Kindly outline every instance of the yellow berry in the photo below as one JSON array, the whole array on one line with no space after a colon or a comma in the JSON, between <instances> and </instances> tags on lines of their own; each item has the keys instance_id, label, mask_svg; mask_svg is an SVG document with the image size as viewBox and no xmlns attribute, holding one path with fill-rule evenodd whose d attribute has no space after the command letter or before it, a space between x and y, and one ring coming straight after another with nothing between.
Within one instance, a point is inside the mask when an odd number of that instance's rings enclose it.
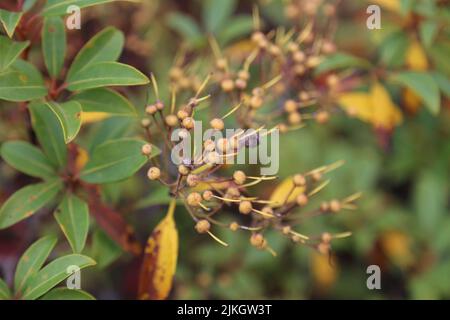
<instances>
[{"instance_id":1,"label":"yellow berry","mask_svg":"<svg viewBox=\"0 0 450 320\"><path fill-rule=\"evenodd\" d=\"M148 170L147 175L150 180L156 180L160 178L161 174L160 169L156 167L152 167Z\"/></svg>"},{"instance_id":2,"label":"yellow berry","mask_svg":"<svg viewBox=\"0 0 450 320\"><path fill-rule=\"evenodd\" d=\"M295 112L297 109L297 104L294 100L290 99L288 100L286 100L284 104L284 110L289 113Z\"/></svg>"},{"instance_id":3,"label":"yellow berry","mask_svg":"<svg viewBox=\"0 0 450 320\"><path fill-rule=\"evenodd\" d=\"M183 119L182 122L183 127L189 130L193 128L194 126L194 122L193 118L189 117L187 117Z\"/></svg>"},{"instance_id":4,"label":"yellow berry","mask_svg":"<svg viewBox=\"0 0 450 320\"><path fill-rule=\"evenodd\" d=\"M247 178L245 173L242 171L238 170L233 173L233 178L235 183L239 185L241 185L245 183L246 178Z\"/></svg>"},{"instance_id":5,"label":"yellow berry","mask_svg":"<svg viewBox=\"0 0 450 320\"><path fill-rule=\"evenodd\" d=\"M211 120L210 124L213 129L218 130L223 130L224 128L224 123L222 119L216 118L212 120Z\"/></svg>"},{"instance_id":6,"label":"yellow berry","mask_svg":"<svg viewBox=\"0 0 450 320\"><path fill-rule=\"evenodd\" d=\"M210 201L213 197L213 192L209 190L207 190L203 192L202 196L205 201Z\"/></svg>"},{"instance_id":7,"label":"yellow berry","mask_svg":"<svg viewBox=\"0 0 450 320\"><path fill-rule=\"evenodd\" d=\"M147 156L151 154L152 152L152 145L150 144L144 144L141 149L142 154Z\"/></svg>"},{"instance_id":8,"label":"yellow berry","mask_svg":"<svg viewBox=\"0 0 450 320\"><path fill-rule=\"evenodd\" d=\"M301 206L305 206L308 202L308 197L303 193L301 194L300 194L296 197L296 201L297 205Z\"/></svg>"},{"instance_id":9,"label":"yellow berry","mask_svg":"<svg viewBox=\"0 0 450 320\"><path fill-rule=\"evenodd\" d=\"M145 112L146 110L146 113L150 115L154 115L158 110L155 105L149 105L148 107L147 105Z\"/></svg>"},{"instance_id":10,"label":"yellow berry","mask_svg":"<svg viewBox=\"0 0 450 320\"><path fill-rule=\"evenodd\" d=\"M197 222L195 226L196 231L201 234L205 233L209 231L211 226L209 221L205 219L202 219Z\"/></svg>"},{"instance_id":11,"label":"yellow berry","mask_svg":"<svg viewBox=\"0 0 450 320\"><path fill-rule=\"evenodd\" d=\"M239 228L240 227L238 223L236 222L231 222L229 226L230 230L235 231L237 231Z\"/></svg>"},{"instance_id":12,"label":"yellow berry","mask_svg":"<svg viewBox=\"0 0 450 320\"><path fill-rule=\"evenodd\" d=\"M239 212L246 215L250 213L251 212L253 208L252 209L252 204L251 202L246 200L247 201L244 201L240 202L239 207Z\"/></svg>"},{"instance_id":13,"label":"yellow berry","mask_svg":"<svg viewBox=\"0 0 450 320\"><path fill-rule=\"evenodd\" d=\"M179 165L178 168L178 172L182 175L188 175L190 170L189 169L189 168L184 165Z\"/></svg>"},{"instance_id":14,"label":"yellow berry","mask_svg":"<svg viewBox=\"0 0 450 320\"><path fill-rule=\"evenodd\" d=\"M178 119L175 115L171 114L165 117L165 121L168 126L170 127L174 127L178 125Z\"/></svg>"},{"instance_id":15,"label":"yellow berry","mask_svg":"<svg viewBox=\"0 0 450 320\"><path fill-rule=\"evenodd\" d=\"M231 92L234 88L234 81L231 79L223 79L221 83L221 87L224 92Z\"/></svg>"},{"instance_id":16,"label":"yellow berry","mask_svg":"<svg viewBox=\"0 0 450 320\"><path fill-rule=\"evenodd\" d=\"M316 116L316 120L319 124L323 124L327 122L328 122L329 118L329 113L326 111L319 111Z\"/></svg>"},{"instance_id":17,"label":"yellow berry","mask_svg":"<svg viewBox=\"0 0 450 320\"><path fill-rule=\"evenodd\" d=\"M198 207L201 202L202 198L200 194L196 192L195 192L188 194L186 201L187 199L187 203L189 206Z\"/></svg>"},{"instance_id":18,"label":"yellow berry","mask_svg":"<svg viewBox=\"0 0 450 320\"><path fill-rule=\"evenodd\" d=\"M329 204L330 208L330 211L334 213L336 213L340 211L341 209L341 205L339 201L337 200L332 200L332 202L331 200Z\"/></svg>"},{"instance_id":19,"label":"yellow berry","mask_svg":"<svg viewBox=\"0 0 450 320\"><path fill-rule=\"evenodd\" d=\"M189 174L186 179L186 182L189 187L193 187L197 186L199 182L199 178L198 176L193 174Z\"/></svg>"},{"instance_id":20,"label":"yellow berry","mask_svg":"<svg viewBox=\"0 0 450 320\"><path fill-rule=\"evenodd\" d=\"M288 122L292 125L299 125L297 124L301 123L302 118L300 113L296 112L293 112L289 114L288 118Z\"/></svg>"}]
</instances>

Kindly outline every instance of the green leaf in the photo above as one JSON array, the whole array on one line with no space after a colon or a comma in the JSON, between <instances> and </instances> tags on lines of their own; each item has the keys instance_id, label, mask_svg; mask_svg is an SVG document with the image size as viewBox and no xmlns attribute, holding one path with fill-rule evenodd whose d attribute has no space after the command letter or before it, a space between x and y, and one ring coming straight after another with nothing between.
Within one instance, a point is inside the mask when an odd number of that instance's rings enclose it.
<instances>
[{"instance_id":1,"label":"green leaf","mask_svg":"<svg viewBox=\"0 0 450 320\"><path fill-rule=\"evenodd\" d=\"M435 115L439 113L440 105L440 95L438 86L431 75L423 72L408 71L398 73L392 77L392 81L393 80L409 88L415 92L419 96L420 96L431 113Z\"/></svg>"},{"instance_id":2,"label":"green leaf","mask_svg":"<svg viewBox=\"0 0 450 320\"><path fill-rule=\"evenodd\" d=\"M81 127L81 111L82 111L80 103L76 101L69 101L64 103L48 102L47 105L56 115L59 121L63 131L64 139L65 143L69 143L75 138L79 131Z\"/></svg>"},{"instance_id":3,"label":"green leaf","mask_svg":"<svg viewBox=\"0 0 450 320\"><path fill-rule=\"evenodd\" d=\"M98 63L91 64L90 67L79 72L67 80L68 84L68 89L71 91L78 91L108 86L126 86L141 85L149 83L149 79L143 74L135 68L128 65L115 62L96 62Z\"/></svg>"},{"instance_id":4,"label":"green leaf","mask_svg":"<svg viewBox=\"0 0 450 320\"><path fill-rule=\"evenodd\" d=\"M5 70L18 58L25 48L27 48L30 42L29 41L21 42L17 42L13 41L6 37L0 35L0 52L2 53L0 56L0 72Z\"/></svg>"},{"instance_id":5,"label":"green leaf","mask_svg":"<svg viewBox=\"0 0 450 320\"><path fill-rule=\"evenodd\" d=\"M37 0L25 0L23 6L23 11L27 11L29 10L36 4Z\"/></svg>"},{"instance_id":6,"label":"green leaf","mask_svg":"<svg viewBox=\"0 0 450 320\"><path fill-rule=\"evenodd\" d=\"M0 9L0 21L9 37L12 38L12 37L17 26L21 18L23 13L21 12L12 12L2 9Z\"/></svg>"},{"instance_id":7,"label":"green leaf","mask_svg":"<svg viewBox=\"0 0 450 320\"><path fill-rule=\"evenodd\" d=\"M120 94L113 90L105 88L99 88L97 89L87 90L73 96L72 100L78 101L81 105L83 112L104 112L116 115L127 116L136 116L136 112L134 107L129 100Z\"/></svg>"},{"instance_id":8,"label":"green leaf","mask_svg":"<svg viewBox=\"0 0 450 320\"><path fill-rule=\"evenodd\" d=\"M419 29L421 40L423 44L427 47L431 46L437 34L438 30L438 24L436 21L426 20L420 24Z\"/></svg>"},{"instance_id":9,"label":"green leaf","mask_svg":"<svg viewBox=\"0 0 450 320\"><path fill-rule=\"evenodd\" d=\"M58 118L46 103L37 103L39 102L29 104L29 109L31 113L32 125L40 144L44 150L44 152L49 158L52 163L59 168L65 167L67 160L67 149L64 138L64 133Z\"/></svg>"},{"instance_id":10,"label":"green leaf","mask_svg":"<svg viewBox=\"0 0 450 320\"><path fill-rule=\"evenodd\" d=\"M60 190L62 186L61 180L55 180L47 182L30 185L23 188L14 193L3 205L0 210L0 229L4 229L18 222L31 216L37 211L52 201Z\"/></svg>"},{"instance_id":11,"label":"green leaf","mask_svg":"<svg viewBox=\"0 0 450 320\"><path fill-rule=\"evenodd\" d=\"M433 61L436 66L436 70L437 69L443 72L449 77L450 77L450 59L447 58L450 56L450 43L445 43L447 42L440 43L438 42L432 46L428 49L432 57Z\"/></svg>"},{"instance_id":12,"label":"green leaf","mask_svg":"<svg viewBox=\"0 0 450 320\"><path fill-rule=\"evenodd\" d=\"M37 273L31 280L22 298L26 300L33 300L38 298L43 295L59 283L71 275L67 269L73 266L77 266L80 270L86 267L96 265L95 261L89 257L77 254L72 254L58 258L48 264Z\"/></svg>"},{"instance_id":13,"label":"green leaf","mask_svg":"<svg viewBox=\"0 0 450 320\"><path fill-rule=\"evenodd\" d=\"M74 253L79 253L83 250L86 240L89 228L89 214L88 205L83 200L72 194L67 194L64 198L54 214L56 219L68 241Z\"/></svg>"},{"instance_id":14,"label":"green leaf","mask_svg":"<svg viewBox=\"0 0 450 320\"><path fill-rule=\"evenodd\" d=\"M44 97L47 93L47 89L44 84L42 77L39 71L31 64L22 60L17 59L8 70L0 74L0 99L17 102L24 101L28 101Z\"/></svg>"},{"instance_id":15,"label":"green leaf","mask_svg":"<svg viewBox=\"0 0 450 320\"><path fill-rule=\"evenodd\" d=\"M23 141L10 141L3 144L0 151L2 158L12 167L26 174L31 176L45 179L48 178L52 178L56 176L56 172L52 164L47 157L43 154L41 150L27 142Z\"/></svg>"},{"instance_id":16,"label":"green leaf","mask_svg":"<svg viewBox=\"0 0 450 320\"><path fill-rule=\"evenodd\" d=\"M59 288L55 288L51 290L46 294L42 297L41 296L40 300L95 300L95 299L92 295L85 291L81 290L64 288L65 287L61 287Z\"/></svg>"},{"instance_id":17,"label":"green leaf","mask_svg":"<svg viewBox=\"0 0 450 320\"><path fill-rule=\"evenodd\" d=\"M357 57L344 53L337 53L330 56L323 60L316 69L316 73L318 74L330 71L331 70L335 70L344 68L361 67L366 68L370 68L371 64L370 62L364 59Z\"/></svg>"},{"instance_id":18,"label":"green leaf","mask_svg":"<svg viewBox=\"0 0 450 320\"><path fill-rule=\"evenodd\" d=\"M63 66L66 53L66 35L64 22L61 18L57 17L48 17L44 19L44 24L42 30L42 47L45 64L50 75L54 78L58 76Z\"/></svg>"},{"instance_id":19,"label":"green leaf","mask_svg":"<svg viewBox=\"0 0 450 320\"><path fill-rule=\"evenodd\" d=\"M92 255L98 263L98 267L101 268L107 267L111 263L117 259L123 252L122 248L105 233L101 230L96 230L93 235L92 244Z\"/></svg>"},{"instance_id":20,"label":"green leaf","mask_svg":"<svg viewBox=\"0 0 450 320\"><path fill-rule=\"evenodd\" d=\"M3 279L0 278L0 300L7 300L11 298L11 294L10 290L8 286Z\"/></svg>"},{"instance_id":21,"label":"green leaf","mask_svg":"<svg viewBox=\"0 0 450 320\"><path fill-rule=\"evenodd\" d=\"M117 140L109 141L97 147L94 151L92 157L81 174L81 178L85 181L91 183L105 183L119 181L128 178L138 171L147 161L147 157L141 153L141 148L146 142L139 140L126 138ZM160 153L160 152L154 145L151 157L153 157Z\"/></svg>"},{"instance_id":22,"label":"green leaf","mask_svg":"<svg viewBox=\"0 0 450 320\"><path fill-rule=\"evenodd\" d=\"M391 34L383 41L380 47L380 58L382 63L389 67L398 67L404 64L406 51L409 44L409 40L403 31L399 31Z\"/></svg>"},{"instance_id":23,"label":"green leaf","mask_svg":"<svg viewBox=\"0 0 450 320\"><path fill-rule=\"evenodd\" d=\"M431 73L435 81L444 95L446 95L449 99L450 97L450 80L443 74L438 71L435 71Z\"/></svg>"},{"instance_id":24,"label":"green leaf","mask_svg":"<svg viewBox=\"0 0 450 320\"><path fill-rule=\"evenodd\" d=\"M108 3L120 1L139 2L139 0L47 0L46 4L42 13L42 14L46 16L53 15L65 15L67 12L67 8L72 5L76 5L80 8L90 7L91 6Z\"/></svg>"},{"instance_id":25,"label":"green leaf","mask_svg":"<svg viewBox=\"0 0 450 320\"><path fill-rule=\"evenodd\" d=\"M202 37L202 33L199 27L193 18L187 15L179 13L171 13L167 18L167 23L169 27L177 32L184 37L184 39L192 43L196 42Z\"/></svg>"},{"instance_id":26,"label":"green leaf","mask_svg":"<svg viewBox=\"0 0 450 320\"><path fill-rule=\"evenodd\" d=\"M47 259L57 242L57 238L54 236L48 236L41 238L32 244L22 255L17 265L15 273L14 284L15 292L17 293L21 292L26 288L29 281L40 269L43 265Z\"/></svg>"},{"instance_id":27,"label":"green leaf","mask_svg":"<svg viewBox=\"0 0 450 320\"><path fill-rule=\"evenodd\" d=\"M253 29L253 18L247 15L243 16L238 16L231 19L229 24L226 25L220 33L218 37L221 43L226 44L238 38L243 37L251 33Z\"/></svg>"},{"instance_id":28,"label":"green leaf","mask_svg":"<svg viewBox=\"0 0 450 320\"><path fill-rule=\"evenodd\" d=\"M431 172L427 171L420 175L418 180L416 183L414 191L414 203L419 225L425 230L431 233L439 226L441 219L445 217L446 209L446 205L449 195L447 191L445 178L435 172Z\"/></svg>"},{"instance_id":29,"label":"green leaf","mask_svg":"<svg viewBox=\"0 0 450 320\"><path fill-rule=\"evenodd\" d=\"M124 44L124 36L122 32L112 27L108 27L98 33L86 43L77 55L70 68L68 73L67 78L71 78L77 73L85 69L93 63L107 61L116 61L119 57L122 51Z\"/></svg>"},{"instance_id":30,"label":"green leaf","mask_svg":"<svg viewBox=\"0 0 450 320\"><path fill-rule=\"evenodd\" d=\"M215 33L219 31L220 28L224 27L228 19L236 8L236 0L229 0L225 1L221 0L209 0L203 2L203 13L202 18L207 31L211 33Z\"/></svg>"}]
</instances>

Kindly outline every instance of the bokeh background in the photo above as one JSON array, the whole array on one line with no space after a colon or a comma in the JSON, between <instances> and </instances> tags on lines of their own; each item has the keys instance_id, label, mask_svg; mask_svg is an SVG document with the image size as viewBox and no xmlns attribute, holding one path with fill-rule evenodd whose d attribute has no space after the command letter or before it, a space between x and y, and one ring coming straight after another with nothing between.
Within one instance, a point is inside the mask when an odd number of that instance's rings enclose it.
<instances>
[{"instance_id":1,"label":"bokeh background","mask_svg":"<svg viewBox=\"0 0 450 320\"><path fill-rule=\"evenodd\" d=\"M330 174L331 183L320 195L325 199L344 197L359 190L363 193L358 210L308 221L302 228L305 233L324 230L335 232L350 230L354 236L333 243L333 258L319 255L306 247L297 246L276 234L268 234L268 239L278 256L255 250L248 242L248 235L219 229L218 235L231 245L225 248L210 239L194 232L191 219L184 210L177 211L176 218L181 240L178 268L171 299L304 299L313 298L336 299L450 299L450 224L449 203L450 149L450 106L448 98L443 98L440 112L436 117L419 104L412 108L398 89L390 88L392 95L404 112L403 122L390 130L375 130L372 125L343 114L336 115L327 126L310 125L303 129L289 133L282 140L280 159L280 176L287 176L339 160L345 160L344 166ZM207 35L212 32L224 49L237 55L248 47L247 39L252 31L252 6L258 3L265 30L291 24L289 1L274 0L254 1L233 1L230 12L210 12L206 1L151 0L138 5L123 3L95 7L83 11L83 32L72 31L69 46L72 57L82 43L107 25L115 25L127 34L126 49L121 60L157 77L163 94L167 93L168 72L180 48L185 48L193 61L209 54ZM339 51L348 52L382 65L387 68L402 64L402 48L400 43L415 33L409 29L410 15L404 15L391 3L404 1L379 1L382 9L382 30L367 30L366 23L368 2L344 0L339 4L336 43ZM90 241L90 251L100 266L83 273L83 288L99 298L134 298L140 260L122 252L103 232L97 231ZM163 215L168 196L158 185L136 178L113 186L105 192L106 199L117 206L136 227L138 235L143 242ZM413 15L438 22L440 43L425 48L430 67L449 75L450 40L449 35L450 8L447 1L417 1L425 4ZM13 268L17 258L36 233L54 232L57 228L49 216L31 222L31 229L20 224L10 230L0 232L0 257L3 268ZM129 133L134 123L112 118L87 128L99 136ZM0 161L0 202L13 189L28 182L18 179L15 172ZM10 109L4 107L0 112L0 142L21 135L19 127L9 116ZM382 290L368 290L366 286L366 268L374 263L382 269ZM143 112L145 93L138 90L133 93L135 103ZM268 196L275 185L267 185L258 191ZM394 41L390 37L396 32L403 36Z\"/></svg>"}]
</instances>

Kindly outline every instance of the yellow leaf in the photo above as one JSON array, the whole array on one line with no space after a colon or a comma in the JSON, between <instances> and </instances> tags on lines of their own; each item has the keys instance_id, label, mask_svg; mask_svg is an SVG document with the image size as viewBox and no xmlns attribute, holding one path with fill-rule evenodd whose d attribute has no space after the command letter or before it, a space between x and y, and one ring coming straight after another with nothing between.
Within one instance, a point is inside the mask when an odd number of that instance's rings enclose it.
<instances>
[{"instance_id":1,"label":"yellow leaf","mask_svg":"<svg viewBox=\"0 0 450 320\"><path fill-rule=\"evenodd\" d=\"M331 258L327 255L321 254L317 252L313 252L310 262L311 264L311 271L314 281L319 289L326 290L330 288L335 282L338 276L337 263L335 259Z\"/></svg>"},{"instance_id":2,"label":"yellow leaf","mask_svg":"<svg viewBox=\"0 0 450 320\"><path fill-rule=\"evenodd\" d=\"M401 9L400 0L371 0L370 3L373 4L377 4L384 8L385 9L390 10L394 12L400 13L401 11Z\"/></svg>"},{"instance_id":3,"label":"yellow leaf","mask_svg":"<svg viewBox=\"0 0 450 320\"><path fill-rule=\"evenodd\" d=\"M139 299L148 299L159 300L166 299L170 292L177 265L178 245L178 234L174 219L174 213L176 204L176 200L173 199L170 203L168 211L166 216L157 226L152 233L148 240L144 255L144 260L142 264L139 282Z\"/></svg>"},{"instance_id":4,"label":"yellow leaf","mask_svg":"<svg viewBox=\"0 0 450 320\"><path fill-rule=\"evenodd\" d=\"M81 114L81 118L82 124L94 123L108 118L112 115L111 114L104 112L82 112Z\"/></svg>"},{"instance_id":5,"label":"yellow leaf","mask_svg":"<svg viewBox=\"0 0 450 320\"><path fill-rule=\"evenodd\" d=\"M270 202L275 202L270 205L273 207L279 207L286 203L290 203L295 201L296 197L305 191L305 187L294 187L293 178L288 176L283 182L279 184L273 192L270 198Z\"/></svg>"},{"instance_id":6,"label":"yellow leaf","mask_svg":"<svg viewBox=\"0 0 450 320\"><path fill-rule=\"evenodd\" d=\"M405 88L402 93L402 99L405 107L409 112L413 114L416 113L419 108L422 104L422 100L421 99L415 92L408 88Z\"/></svg>"},{"instance_id":7,"label":"yellow leaf","mask_svg":"<svg viewBox=\"0 0 450 320\"><path fill-rule=\"evenodd\" d=\"M423 71L427 70L429 66L428 63L427 57L425 51L421 45L417 40L413 40L409 46L406 53L406 65L412 70Z\"/></svg>"},{"instance_id":8,"label":"yellow leaf","mask_svg":"<svg viewBox=\"0 0 450 320\"><path fill-rule=\"evenodd\" d=\"M372 102L373 114L372 122L376 128L390 129L394 127L402 122L402 115L399 108L393 103L389 94L385 88L380 83L376 82L371 86L371 98Z\"/></svg>"},{"instance_id":9,"label":"yellow leaf","mask_svg":"<svg viewBox=\"0 0 450 320\"><path fill-rule=\"evenodd\" d=\"M75 164L77 171L81 171L81 170L86 164L89 159L89 158L88 154L86 150L80 147L78 147L78 153L75 162Z\"/></svg>"},{"instance_id":10,"label":"yellow leaf","mask_svg":"<svg viewBox=\"0 0 450 320\"><path fill-rule=\"evenodd\" d=\"M343 109L347 111L348 114L366 122L371 123L375 127L389 130L402 122L402 115L399 108L395 105L386 89L380 84L380 83L375 82L372 86L369 93L355 92L347 93L343 94L338 98L338 102Z\"/></svg>"},{"instance_id":11,"label":"yellow leaf","mask_svg":"<svg viewBox=\"0 0 450 320\"><path fill-rule=\"evenodd\" d=\"M413 254L411 250L411 241L410 237L406 234L402 232L398 231L386 231L381 237L381 246L384 252L391 262L401 267L407 267L414 263L414 258Z\"/></svg>"},{"instance_id":12,"label":"yellow leaf","mask_svg":"<svg viewBox=\"0 0 450 320\"><path fill-rule=\"evenodd\" d=\"M373 113L370 95L366 93L357 92L353 93L347 93L340 96L338 100L339 104L345 109L347 113L351 116L357 117L359 119L367 122L371 122L372 117Z\"/></svg>"}]
</instances>

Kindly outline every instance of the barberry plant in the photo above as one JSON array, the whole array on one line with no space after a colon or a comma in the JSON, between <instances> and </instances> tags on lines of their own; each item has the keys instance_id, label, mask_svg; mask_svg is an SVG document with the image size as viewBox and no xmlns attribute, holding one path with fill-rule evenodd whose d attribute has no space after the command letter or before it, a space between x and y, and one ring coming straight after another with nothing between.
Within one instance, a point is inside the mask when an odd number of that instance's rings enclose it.
<instances>
[{"instance_id":1,"label":"barberry plant","mask_svg":"<svg viewBox=\"0 0 450 320\"><path fill-rule=\"evenodd\" d=\"M297 228L305 218L336 214L344 210L353 210L360 193L310 206L310 200L317 197L330 181L324 177L343 163L338 162L317 167L303 173L295 172L275 186L278 176L255 174L257 166L240 167L232 161L239 152L249 152L261 143L263 129L268 128L267 135L276 132L286 133L303 127L305 120L311 119L324 125L337 107L331 100L340 80L333 72L322 78L317 76L323 57L335 51L327 25L320 31L312 21L316 12L312 12L305 22L288 31L278 28L264 32L257 6L253 11L251 41L254 48L239 59L227 57L213 33L207 40L213 52L208 54L209 67L196 68L182 49L169 71L169 94L161 96L155 74L146 75L129 65L118 62L126 39L120 30L112 27L104 28L82 46L72 61L67 64L67 43L69 39L63 17L69 4L75 4L81 8L110 1L48 1L19 1L8 10L0 9L0 18L6 35L0 35L0 101L9 107L16 108L25 128L20 139L10 139L1 145L1 157L8 165L30 178L30 182L11 193L0 209L0 229L10 228L38 213L52 210L56 222L66 239L65 245L72 253L58 257L42 268L58 239L52 236L39 239L24 253L17 266L13 294L4 280L0 282L0 298L36 299L41 298L93 298L83 291L68 292L55 286L69 276L66 269L72 265L82 268L95 265L95 261L87 256L86 243L97 241L106 235L124 250L138 256L143 255L137 296L141 299L166 299L170 293L178 255L178 234L174 217L177 204L181 204L192 219L192 229L211 238L224 246L229 245L217 236L214 229L225 228L233 232L247 232L250 245L276 255L264 233L271 229L295 243L309 247L325 255L331 254L331 241L350 236L351 232L304 234ZM160 183L170 196L168 213L150 235L144 251L127 219L107 199L105 192L112 184L140 174L145 166L148 180ZM229 128L242 129L232 136L216 140L208 139L201 145L200 156L181 157L181 163L173 162L174 138L189 141L198 121L207 123L218 134ZM151 85L152 93L144 108L136 108L123 87ZM101 121L115 115L114 122L99 133L85 130L88 123ZM139 116L133 137L122 133L122 124ZM274 190L268 197L251 192L259 184L273 184ZM219 30L219 21L206 20L206 28L212 32ZM335 12L332 5L323 13L331 18ZM254 129L249 137L244 129ZM217 7L223 1L212 1ZM102 233L89 233L94 228ZM209 12L218 12L214 6Z\"/></svg>"}]
</instances>

